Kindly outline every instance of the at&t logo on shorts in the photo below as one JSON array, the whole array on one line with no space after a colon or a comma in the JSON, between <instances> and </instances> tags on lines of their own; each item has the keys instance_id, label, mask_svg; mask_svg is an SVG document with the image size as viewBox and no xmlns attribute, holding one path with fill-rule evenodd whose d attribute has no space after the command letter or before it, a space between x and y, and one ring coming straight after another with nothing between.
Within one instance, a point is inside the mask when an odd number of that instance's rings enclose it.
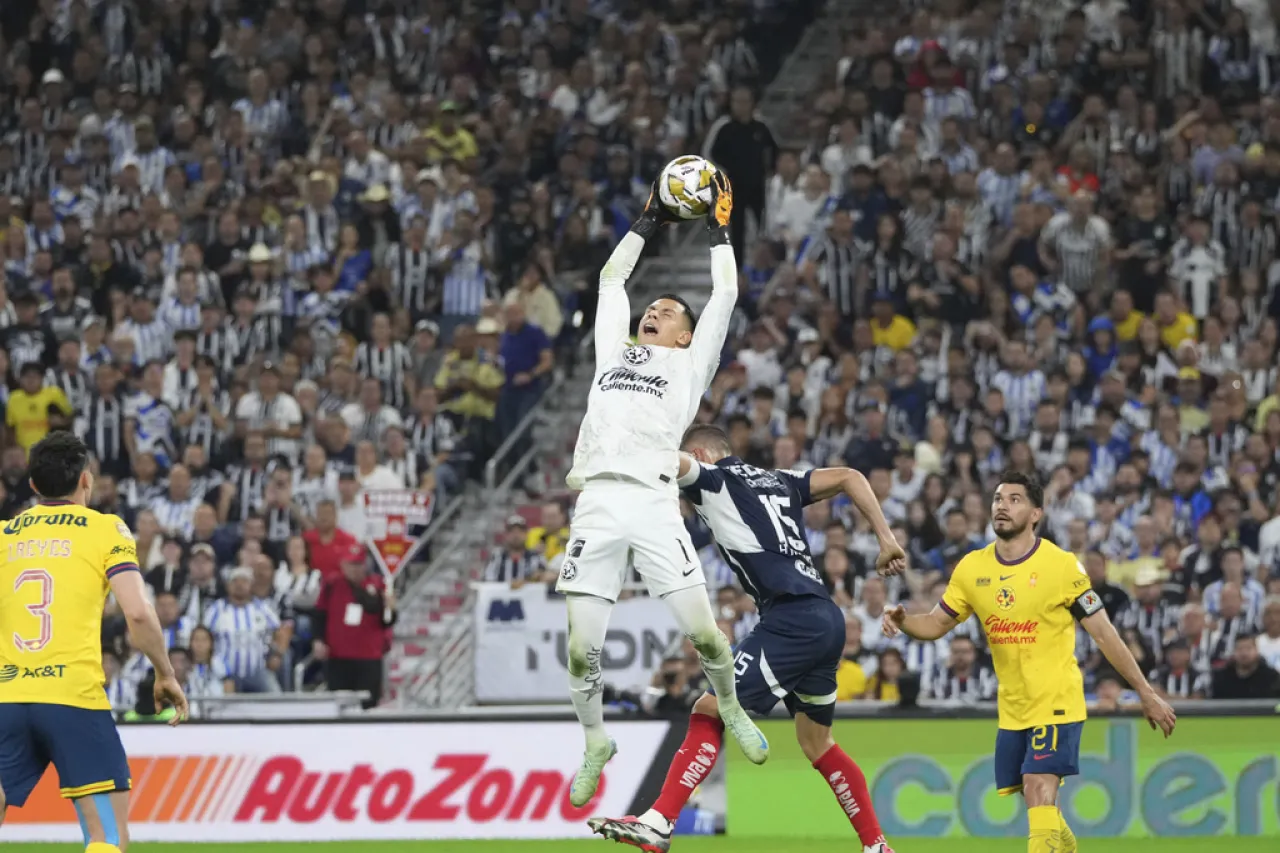
<instances>
[{"instance_id":1,"label":"at&t logo on shorts","mask_svg":"<svg viewBox=\"0 0 1280 853\"><path fill-rule=\"evenodd\" d=\"M651 360L653 354L651 348L645 345L634 345L628 347L623 354L623 361L630 366L635 367L643 365L647 363Z\"/></svg>"}]
</instances>

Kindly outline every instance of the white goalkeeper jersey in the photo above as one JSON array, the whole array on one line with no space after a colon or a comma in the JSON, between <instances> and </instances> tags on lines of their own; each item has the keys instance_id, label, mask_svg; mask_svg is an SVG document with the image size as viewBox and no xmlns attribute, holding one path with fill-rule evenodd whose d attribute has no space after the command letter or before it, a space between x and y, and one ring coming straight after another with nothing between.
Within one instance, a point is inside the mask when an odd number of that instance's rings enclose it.
<instances>
[{"instance_id":1,"label":"white goalkeeper jersey","mask_svg":"<svg viewBox=\"0 0 1280 853\"><path fill-rule=\"evenodd\" d=\"M631 308L624 286L644 247L644 239L630 232L619 243L601 273L595 329L596 371L575 449L573 466L565 480L570 489L581 490L589 479L603 475L620 475L675 492L680 440L696 414L701 399L716 370L738 294L737 273L733 248L727 244L711 248L712 295L697 322L690 347L684 349L632 344L630 337Z\"/></svg>"}]
</instances>

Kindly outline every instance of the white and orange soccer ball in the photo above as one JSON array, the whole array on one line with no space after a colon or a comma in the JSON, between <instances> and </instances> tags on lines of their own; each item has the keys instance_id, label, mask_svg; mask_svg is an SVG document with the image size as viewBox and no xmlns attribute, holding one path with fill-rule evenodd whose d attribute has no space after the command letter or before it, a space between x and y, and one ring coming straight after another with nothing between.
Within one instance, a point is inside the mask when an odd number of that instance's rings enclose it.
<instances>
[{"instance_id":1,"label":"white and orange soccer ball","mask_svg":"<svg viewBox=\"0 0 1280 853\"><path fill-rule=\"evenodd\" d=\"M695 219L707 215L712 199L712 180L717 170L716 166L705 158L694 155L685 155L676 158L665 166L658 182L659 199L665 208L680 219Z\"/></svg>"}]
</instances>

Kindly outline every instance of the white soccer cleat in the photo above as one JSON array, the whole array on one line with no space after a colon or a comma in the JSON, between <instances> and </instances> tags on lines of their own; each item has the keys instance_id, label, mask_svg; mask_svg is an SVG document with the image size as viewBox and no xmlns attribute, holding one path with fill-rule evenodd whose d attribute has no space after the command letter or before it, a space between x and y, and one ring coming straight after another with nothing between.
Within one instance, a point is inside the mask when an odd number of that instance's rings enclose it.
<instances>
[{"instance_id":1,"label":"white soccer cleat","mask_svg":"<svg viewBox=\"0 0 1280 853\"><path fill-rule=\"evenodd\" d=\"M672 829L669 822L665 831L650 825L635 817L629 816L620 819L592 818L587 821L593 832L616 842L637 848L647 853L668 853L671 846Z\"/></svg>"},{"instance_id":2,"label":"white soccer cleat","mask_svg":"<svg viewBox=\"0 0 1280 853\"><path fill-rule=\"evenodd\" d=\"M571 805L578 808L585 806L595 796L604 767L617 753L616 741L610 738L607 742L594 746L588 746L579 769L575 775L571 784L569 798Z\"/></svg>"},{"instance_id":3,"label":"white soccer cleat","mask_svg":"<svg viewBox=\"0 0 1280 853\"><path fill-rule=\"evenodd\" d=\"M878 842L876 844L864 847L863 853L894 853L893 849L885 842Z\"/></svg>"},{"instance_id":4,"label":"white soccer cleat","mask_svg":"<svg viewBox=\"0 0 1280 853\"><path fill-rule=\"evenodd\" d=\"M728 707L720 703L720 717L728 731L736 741L749 761L757 765L765 763L769 754L769 744L764 734L739 704Z\"/></svg>"}]
</instances>

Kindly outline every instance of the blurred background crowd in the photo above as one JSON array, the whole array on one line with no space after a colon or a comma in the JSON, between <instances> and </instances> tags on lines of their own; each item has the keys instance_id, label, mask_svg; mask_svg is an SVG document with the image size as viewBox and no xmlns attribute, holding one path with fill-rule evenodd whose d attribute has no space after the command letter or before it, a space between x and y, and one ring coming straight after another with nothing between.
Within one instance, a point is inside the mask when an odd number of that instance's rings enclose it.
<instances>
[{"instance_id":1,"label":"blurred background crowd","mask_svg":"<svg viewBox=\"0 0 1280 853\"><path fill-rule=\"evenodd\" d=\"M916 569L905 582L873 578L875 540L847 504L812 507L808 535L850 628L840 698L990 699L996 690L978 625L933 644L886 644L877 624L886 602L931 607L959 558L987 543L990 478L1005 467L1039 471L1047 487L1045 535L1075 552L1157 686L1174 697L1280 696L1280 387L1275 213L1280 197L1280 58L1271 6L1262 0L865 3L841 58L791 110L802 143L783 145L753 113L756 98L819 4L754 0L275 0L46 0L0 4L0 397L6 409L0 499L6 518L31 502L23 453L50 429L75 429L98 460L97 508L120 514L137 533L140 559L193 694L293 689L319 681L382 693L382 660L397 613L395 592L366 559L362 491L420 487L443 501L479 490L486 461L533 409L556 371L572 370L579 329L591 322L596 273L670 157L700 150L728 170L738 197L734 237L742 270L739 318L699 418L723 423L748 463L794 468L847 464L867 473ZM513 516L483 578L514 584L553 581L572 509L568 496L549 494L535 525ZM119 712L134 709L147 666L108 617L109 691ZM754 613L691 514L730 637L751 629ZM1127 703L1126 687L1082 637L1078 652L1090 692L1103 707ZM678 705L698 670L674 655L654 681Z\"/></svg>"}]
</instances>

